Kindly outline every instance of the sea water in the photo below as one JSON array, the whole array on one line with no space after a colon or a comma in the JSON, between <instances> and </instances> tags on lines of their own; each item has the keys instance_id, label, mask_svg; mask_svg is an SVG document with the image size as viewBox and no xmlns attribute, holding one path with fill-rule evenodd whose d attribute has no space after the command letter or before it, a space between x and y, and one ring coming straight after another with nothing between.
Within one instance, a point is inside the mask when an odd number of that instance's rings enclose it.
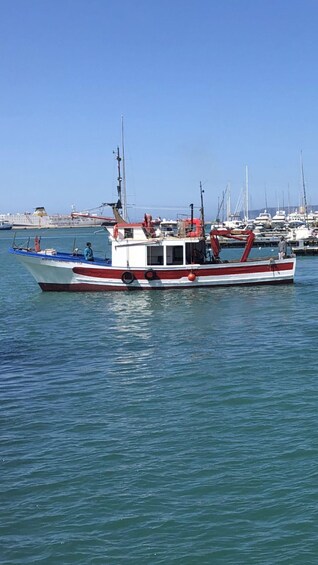
<instances>
[{"instance_id":1,"label":"sea water","mask_svg":"<svg viewBox=\"0 0 318 565\"><path fill-rule=\"evenodd\" d=\"M0 233L1 282L1 375L0 379L1 455L0 563L7 565L43 564L48 565L168 564L181 565L317 564L318 560L317 514L318 502L318 371L317 354L318 332L318 257L298 258L295 285L123 293L43 293L17 259L7 253L14 233ZM70 250L91 241L96 256L109 254L105 233L79 229L45 231L46 247ZM20 240L40 233L25 231L17 233ZM266 253L277 257L277 249L266 249Z\"/></svg>"}]
</instances>

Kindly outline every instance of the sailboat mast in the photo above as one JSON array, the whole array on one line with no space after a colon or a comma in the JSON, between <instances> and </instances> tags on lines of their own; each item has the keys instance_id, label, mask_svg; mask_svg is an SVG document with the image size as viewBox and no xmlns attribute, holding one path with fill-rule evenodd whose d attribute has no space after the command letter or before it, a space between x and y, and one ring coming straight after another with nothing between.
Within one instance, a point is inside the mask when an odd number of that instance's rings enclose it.
<instances>
[{"instance_id":1,"label":"sailboat mast","mask_svg":"<svg viewBox=\"0 0 318 565\"><path fill-rule=\"evenodd\" d=\"M267 194L267 190L265 185L265 211L267 211L268 207Z\"/></svg>"},{"instance_id":2,"label":"sailboat mast","mask_svg":"<svg viewBox=\"0 0 318 565\"><path fill-rule=\"evenodd\" d=\"M248 222L249 210L249 200L248 189L249 191L248 182L248 168L246 165L245 176L245 211L246 219L245 217L246 222Z\"/></svg>"},{"instance_id":3,"label":"sailboat mast","mask_svg":"<svg viewBox=\"0 0 318 565\"><path fill-rule=\"evenodd\" d=\"M303 192L304 204L305 220L307 221L308 212L307 205L306 187L305 183L304 170L303 166L302 151L301 153L301 168L302 184Z\"/></svg>"},{"instance_id":4,"label":"sailboat mast","mask_svg":"<svg viewBox=\"0 0 318 565\"><path fill-rule=\"evenodd\" d=\"M231 193L230 184L229 182L226 188L227 196L226 215L226 219L229 220L231 215Z\"/></svg>"}]
</instances>

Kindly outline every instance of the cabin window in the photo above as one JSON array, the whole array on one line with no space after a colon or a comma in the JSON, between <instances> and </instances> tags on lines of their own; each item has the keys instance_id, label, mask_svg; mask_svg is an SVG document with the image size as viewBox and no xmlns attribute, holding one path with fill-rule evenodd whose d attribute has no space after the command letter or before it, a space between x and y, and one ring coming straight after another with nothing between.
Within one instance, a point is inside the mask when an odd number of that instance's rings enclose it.
<instances>
[{"instance_id":1,"label":"cabin window","mask_svg":"<svg viewBox=\"0 0 318 565\"><path fill-rule=\"evenodd\" d=\"M183 264L183 246L179 245L174 245L176 246L167 246L166 249L166 264L169 265L179 265Z\"/></svg>"},{"instance_id":2,"label":"cabin window","mask_svg":"<svg viewBox=\"0 0 318 565\"><path fill-rule=\"evenodd\" d=\"M133 229L131 228L124 228L124 239L133 238Z\"/></svg>"},{"instance_id":3,"label":"cabin window","mask_svg":"<svg viewBox=\"0 0 318 565\"><path fill-rule=\"evenodd\" d=\"M200 242L192 243L186 243L186 262L187 264L198 263L203 263L205 259L205 245L204 241L198 241Z\"/></svg>"},{"instance_id":4,"label":"cabin window","mask_svg":"<svg viewBox=\"0 0 318 565\"><path fill-rule=\"evenodd\" d=\"M162 246L158 247L152 246L148 246L147 249L147 264L148 266L153 265L162 265L163 263L163 248Z\"/></svg>"}]
</instances>

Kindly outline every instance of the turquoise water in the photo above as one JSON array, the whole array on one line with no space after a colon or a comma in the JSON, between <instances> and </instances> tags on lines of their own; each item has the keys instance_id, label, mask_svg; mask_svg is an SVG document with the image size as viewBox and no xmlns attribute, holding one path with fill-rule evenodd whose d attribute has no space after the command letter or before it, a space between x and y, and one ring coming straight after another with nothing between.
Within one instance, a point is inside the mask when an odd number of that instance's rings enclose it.
<instances>
[{"instance_id":1,"label":"turquoise water","mask_svg":"<svg viewBox=\"0 0 318 565\"><path fill-rule=\"evenodd\" d=\"M209 564L316 564L318 560L317 524L318 520L318 372L317 353L318 331L318 257L299 258L295 285L139 293L72 294L43 293L17 260L6 252L14 234L4 231L0 234L1 272L1 381L1 480L0 563L7 565L178 564L186 565ZM84 229L47 231L47 247L71 248L90 239L96 254L103 253L104 234ZM30 232L23 231L18 239L29 237Z\"/></svg>"}]
</instances>

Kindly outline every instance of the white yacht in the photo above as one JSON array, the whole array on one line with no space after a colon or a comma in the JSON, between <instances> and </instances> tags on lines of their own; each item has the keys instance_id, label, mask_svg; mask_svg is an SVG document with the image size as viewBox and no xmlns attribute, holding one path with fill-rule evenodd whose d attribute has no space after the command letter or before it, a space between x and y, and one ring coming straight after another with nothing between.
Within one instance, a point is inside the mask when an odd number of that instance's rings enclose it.
<instances>
[{"instance_id":1,"label":"white yacht","mask_svg":"<svg viewBox=\"0 0 318 565\"><path fill-rule=\"evenodd\" d=\"M285 210L282 210L278 209L275 214L272 218L271 223L272 228L285 228L287 223L287 215Z\"/></svg>"},{"instance_id":2,"label":"white yacht","mask_svg":"<svg viewBox=\"0 0 318 565\"><path fill-rule=\"evenodd\" d=\"M271 214L265 210L261 213L255 218L255 226L262 226L265 228L270 228L271 226L271 220L272 222Z\"/></svg>"}]
</instances>

